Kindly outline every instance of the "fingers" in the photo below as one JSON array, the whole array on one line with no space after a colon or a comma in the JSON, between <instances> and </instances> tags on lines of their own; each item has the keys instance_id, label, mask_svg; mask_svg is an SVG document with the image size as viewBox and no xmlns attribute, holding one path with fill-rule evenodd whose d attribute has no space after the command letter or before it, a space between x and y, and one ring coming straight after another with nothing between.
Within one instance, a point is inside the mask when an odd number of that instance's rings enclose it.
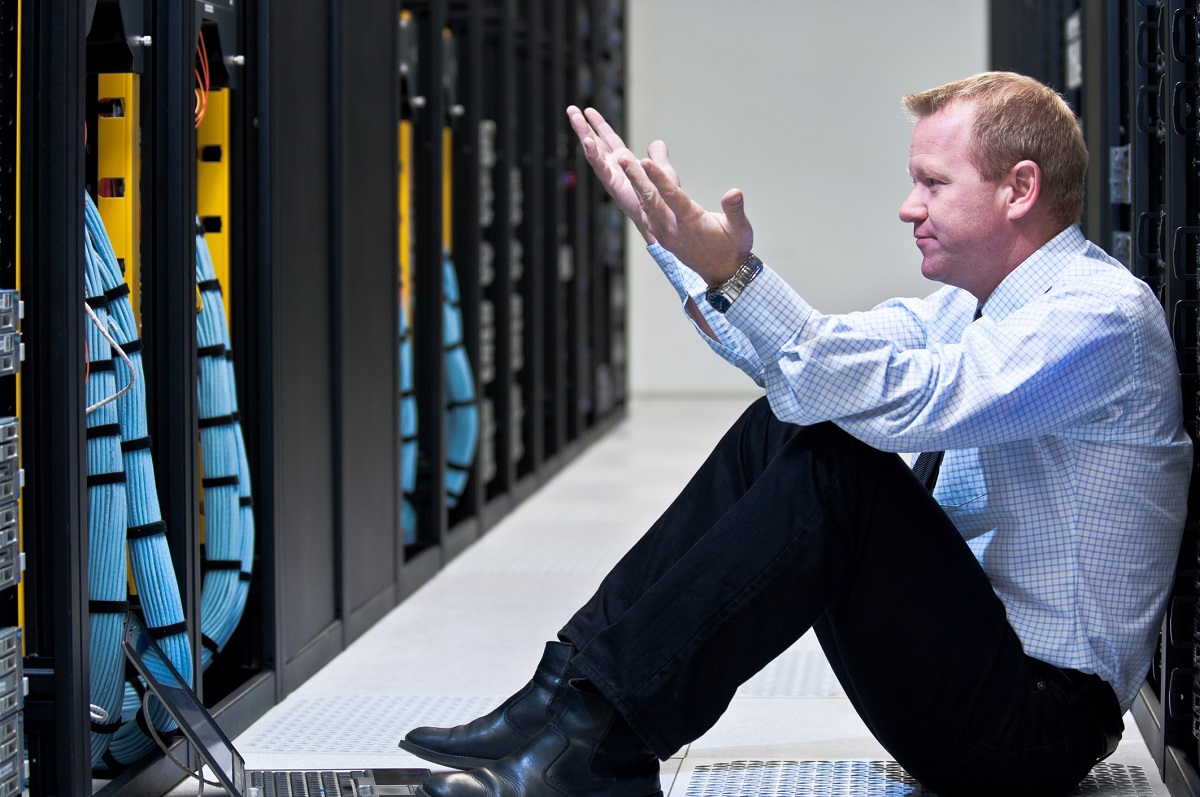
<instances>
[{"instance_id":1,"label":"fingers","mask_svg":"<svg viewBox=\"0 0 1200 797\"><path fill-rule=\"evenodd\" d=\"M683 191L673 173L667 173L655 159L651 158L642 161L640 165L665 205L669 208L676 217L681 218L691 217L703 212L702 208L697 204Z\"/></svg>"},{"instance_id":2,"label":"fingers","mask_svg":"<svg viewBox=\"0 0 1200 797\"><path fill-rule=\"evenodd\" d=\"M619 164L637 195L643 215L649 227L657 238L663 238L663 231L674 228L674 214L663 200L662 194L655 183L648 175L644 163L630 156L624 156L619 159Z\"/></svg>"},{"instance_id":3,"label":"fingers","mask_svg":"<svg viewBox=\"0 0 1200 797\"><path fill-rule=\"evenodd\" d=\"M648 154L651 160L663 170L667 175L676 185L681 184L675 169L670 163L666 143L660 140L655 140L648 146Z\"/></svg>"},{"instance_id":4,"label":"fingers","mask_svg":"<svg viewBox=\"0 0 1200 797\"><path fill-rule=\"evenodd\" d=\"M599 139L610 151L615 152L626 149L624 141L598 111L590 107L583 110L583 115Z\"/></svg>"},{"instance_id":5,"label":"fingers","mask_svg":"<svg viewBox=\"0 0 1200 797\"><path fill-rule=\"evenodd\" d=\"M584 149L585 154L589 161L593 161L600 156L597 137L595 132L586 120L577 106L568 106L567 113L569 121Z\"/></svg>"}]
</instances>

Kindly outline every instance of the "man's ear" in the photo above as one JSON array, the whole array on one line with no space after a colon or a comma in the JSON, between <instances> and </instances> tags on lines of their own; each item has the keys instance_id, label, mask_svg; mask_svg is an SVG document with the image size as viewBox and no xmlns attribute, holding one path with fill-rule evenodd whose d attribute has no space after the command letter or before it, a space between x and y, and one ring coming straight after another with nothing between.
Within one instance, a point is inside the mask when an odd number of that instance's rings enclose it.
<instances>
[{"instance_id":1,"label":"man's ear","mask_svg":"<svg viewBox=\"0 0 1200 797\"><path fill-rule=\"evenodd\" d=\"M1021 160L1011 168L1005 180L1005 184L1010 190L1007 198L1008 214L1009 218L1014 220L1025 216L1033 209L1040 194L1042 176L1040 168L1036 162L1029 160Z\"/></svg>"}]
</instances>

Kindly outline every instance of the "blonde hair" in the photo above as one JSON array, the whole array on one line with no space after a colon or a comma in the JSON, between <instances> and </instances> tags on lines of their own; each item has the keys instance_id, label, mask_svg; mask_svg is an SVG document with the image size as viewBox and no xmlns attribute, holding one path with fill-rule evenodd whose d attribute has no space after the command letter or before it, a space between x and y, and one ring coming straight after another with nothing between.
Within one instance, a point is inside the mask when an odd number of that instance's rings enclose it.
<instances>
[{"instance_id":1,"label":"blonde hair","mask_svg":"<svg viewBox=\"0 0 1200 797\"><path fill-rule=\"evenodd\" d=\"M972 102L975 112L972 134L975 145L972 161L985 180L998 180L1022 159L1038 163L1042 174L1041 198L1054 218L1065 225L1079 223L1083 209L1088 152L1078 122L1071 108L1057 92L1032 78L1009 72L987 72L902 98L905 109L915 120L931 116L955 101Z\"/></svg>"}]
</instances>

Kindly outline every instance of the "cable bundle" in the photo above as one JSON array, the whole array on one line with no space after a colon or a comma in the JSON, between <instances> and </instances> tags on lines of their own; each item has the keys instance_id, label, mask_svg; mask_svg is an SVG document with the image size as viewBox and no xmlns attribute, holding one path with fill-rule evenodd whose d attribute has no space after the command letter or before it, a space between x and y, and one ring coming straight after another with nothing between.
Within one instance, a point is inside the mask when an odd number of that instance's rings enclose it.
<instances>
[{"instance_id":1,"label":"cable bundle","mask_svg":"<svg viewBox=\"0 0 1200 797\"><path fill-rule=\"evenodd\" d=\"M85 324L89 358L85 391L87 405L88 523L88 581L90 644L90 700L98 719L92 722L92 764L96 765L107 750L113 734L118 729L124 659L121 646L126 596L125 539L128 511L116 405L113 400L117 391L111 344L105 335L109 322L107 302L100 287L96 253L89 240L85 245L85 287L87 307L91 322Z\"/></svg>"},{"instance_id":2,"label":"cable bundle","mask_svg":"<svg viewBox=\"0 0 1200 797\"><path fill-rule=\"evenodd\" d=\"M446 366L446 410L447 460L445 483L447 505L453 507L464 490L470 474L470 468L475 456L479 433L479 417L474 380L463 340L463 335L459 288L454 265L450 258L443 258L443 326Z\"/></svg>"},{"instance_id":3,"label":"cable bundle","mask_svg":"<svg viewBox=\"0 0 1200 797\"><path fill-rule=\"evenodd\" d=\"M173 666L191 683L192 661L178 584L172 564L158 499L146 415L145 383L141 358L141 344L128 296L129 292L96 206L85 192L85 232L95 254L100 289L107 300L110 318L115 322L113 336L130 360L131 374L116 373L118 386L130 386L116 401L129 511L127 538L130 564L148 629L156 637ZM123 725L113 738L103 761L114 771L139 760L156 748L154 741L123 712ZM155 728L167 732L176 726L158 705L151 713Z\"/></svg>"},{"instance_id":4,"label":"cable bundle","mask_svg":"<svg viewBox=\"0 0 1200 797\"><path fill-rule=\"evenodd\" d=\"M253 560L254 526L247 457L238 414L235 380L224 302L204 235L198 224L196 239L196 278L201 297L197 334L199 369L198 386L204 493L205 556L200 608L203 648L201 652L202 667L206 669L228 641L241 618L248 592Z\"/></svg>"},{"instance_id":5,"label":"cable bundle","mask_svg":"<svg viewBox=\"0 0 1200 797\"><path fill-rule=\"evenodd\" d=\"M417 454L417 411L413 380L413 359L412 342L405 302L400 303L400 381L401 399L400 410L401 446L401 487L404 497L402 505L402 524L405 544L416 543L416 512L410 498L415 491Z\"/></svg>"}]
</instances>

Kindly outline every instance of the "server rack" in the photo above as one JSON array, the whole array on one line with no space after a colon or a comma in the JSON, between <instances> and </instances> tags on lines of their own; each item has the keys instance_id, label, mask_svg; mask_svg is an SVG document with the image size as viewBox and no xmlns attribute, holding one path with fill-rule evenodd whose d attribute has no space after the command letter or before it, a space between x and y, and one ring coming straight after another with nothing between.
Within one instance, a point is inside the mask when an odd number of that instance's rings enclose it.
<instances>
[{"instance_id":1,"label":"server rack","mask_svg":"<svg viewBox=\"0 0 1200 797\"><path fill-rule=\"evenodd\" d=\"M1197 18L1199 10L1194 0L1109 0L1093 3L1068 0L1034 5L992 0L992 68L1011 69L1035 76L1062 92L1078 113L1090 152L1084 232L1153 288L1164 308L1176 349L1181 376L1185 427L1195 442L1200 428L1200 396L1197 378L1197 282L1200 236L1200 150L1197 84L1200 73ZM1134 718L1172 795L1200 795L1197 742L1200 737L1200 626L1197 622L1197 525L1200 490L1194 469L1188 516L1172 591L1154 660L1133 708Z\"/></svg>"},{"instance_id":2,"label":"server rack","mask_svg":"<svg viewBox=\"0 0 1200 797\"><path fill-rule=\"evenodd\" d=\"M250 725L622 417L620 393L596 386L624 381L609 329L623 329L613 297L594 294L620 283L620 252L599 233L613 219L565 125L566 103L596 104L620 122L619 107L603 104L595 74L606 75L605 98L622 93L621 3L560 4L536 0L319 0L145 4L131 0L0 0L0 33L0 326L8 290L16 288L28 311L19 332L26 351L20 384L0 366L0 418L17 415L26 485L21 498L24 603L4 583L7 549L0 550L0 629L22 626L29 693L23 713L31 795L80 794L94 789L89 729L88 516L84 475L83 218L80 189L143 209L123 216L120 247L140 316L155 474L188 639L194 652L208 643L200 629L206 529L198 428L203 426L196 395L197 345L196 217L218 253L258 526L245 611L236 630L207 671L192 657L197 692L232 736ZM452 507L448 501L442 246L451 250L458 270L462 336L484 422L464 490ZM409 493L401 487L402 447L398 355L400 222L411 223L418 480ZM156 752L99 782L104 795L163 793L181 778L176 766ZM96 151L95 123L120 105L130 151L117 178ZM412 207L402 220L398 118L412 122ZM195 126L196 72L202 65L213 81L212 129ZM406 45L397 22L403 13L416 24L414 70L400 74ZM401 514L405 499L418 511L415 541L405 539ZM98 74L125 75L120 104ZM0 789L9 783L5 760L0 760Z\"/></svg>"}]
</instances>

